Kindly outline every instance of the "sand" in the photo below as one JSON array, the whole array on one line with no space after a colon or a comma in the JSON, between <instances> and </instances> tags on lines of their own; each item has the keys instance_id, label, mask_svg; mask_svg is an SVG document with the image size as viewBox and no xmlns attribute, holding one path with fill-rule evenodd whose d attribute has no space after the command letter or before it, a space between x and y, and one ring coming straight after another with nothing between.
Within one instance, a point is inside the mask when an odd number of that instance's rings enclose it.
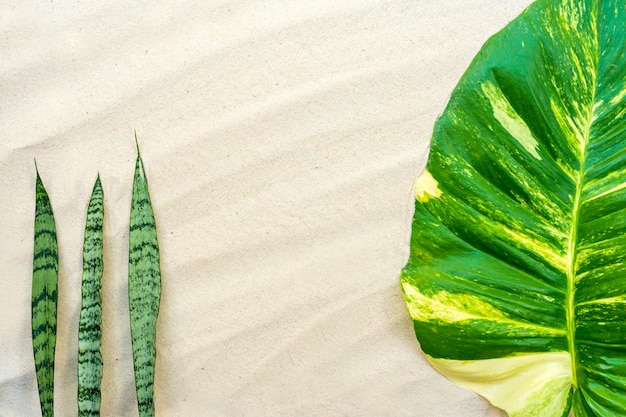
<instances>
[{"instance_id":1,"label":"sand","mask_svg":"<svg viewBox=\"0 0 626 417\"><path fill-rule=\"evenodd\" d=\"M98 2L0 2L0 214L0 417L30 417L39 415L30 330L30 292L32 275L35 159L50 196L56 219L60 251L58 331L54 403L58 416L76 416L77 344L84 220L91 188L99 172L105 192L105 269L103 289L103 345L104 365L102 416L136 416L127 297L128 230L136 129L149 181L160 239L163 292L159 321L156 399L157 416L388 417L504 416L485 401L453 384L429 368L414 336L399 284L399 272L407 259L413 203L412 182L424 165L432 126L457 81L484 41L524 9L531 0L456 0L238 1L126 2L113 0Z\"/></svg>"}]
</instances>

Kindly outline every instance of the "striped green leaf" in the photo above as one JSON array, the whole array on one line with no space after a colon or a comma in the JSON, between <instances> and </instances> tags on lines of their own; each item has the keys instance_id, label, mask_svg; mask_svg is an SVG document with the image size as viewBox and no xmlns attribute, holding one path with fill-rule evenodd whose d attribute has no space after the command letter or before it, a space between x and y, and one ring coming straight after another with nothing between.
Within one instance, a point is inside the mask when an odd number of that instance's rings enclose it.
<instances>
[{"instance_id":1,"label":"striped green leaf","mask_svg":"<svg viewBox=\"0 0 626 417\"><path fill-rule=\"evenodd\" d=\"M626 416L626 193L626 3L622 0L538 0L483 47L453 92L449 104L435 126L427 168L415 182L416 199L410 258L400 278L419 344L434 367L450 379L484 397L514 417L566 417L572 407L577 417Z\"/></svg>"},{"instance_id":2,"label":"striped green leaf","mask_svg":"<svg viewBox=\"0 0 626 417\"><path fill-rule=\"evenodd\" d=\"M154 416L154 378L156 355L156 328L161 292L161 279L156 226L149 194L147 181L139 149L135 169L131 208L129 242L129 300L132 342L137 397L140 417L149 417Z\"/></svg>"},{"instance_id":3,"label":"striped green leaf","mask_svg":"<svg viewBox=\"0 0 626 417\"><path fill-rule=\"evenodd\" d=\"M99 175L94 186L88 207L84 239L83 256L82 301L79 323L78 346L78 405L79 417L96 417L100 415L101 390L100 390L103 368L101 349L101 334L102 302L101 289L103 270L103 219L104 215L103 198L103 192Z\"/></svg>"},{"instance_id":4,"label":"striped green leaf","mask_svg":"<svg viewBox=\"0 0 626 417\"><path fill-rule=\"evenodd\" d=\"M54 363L56 339L58 286L58 251L56 231L52 208L48 195L37 170L36 185L36 202L34 232L34 252L32 286L32 339L37 381L42 414L43 417L53 417L53 407Z\"/></svg>"}]
</instances>

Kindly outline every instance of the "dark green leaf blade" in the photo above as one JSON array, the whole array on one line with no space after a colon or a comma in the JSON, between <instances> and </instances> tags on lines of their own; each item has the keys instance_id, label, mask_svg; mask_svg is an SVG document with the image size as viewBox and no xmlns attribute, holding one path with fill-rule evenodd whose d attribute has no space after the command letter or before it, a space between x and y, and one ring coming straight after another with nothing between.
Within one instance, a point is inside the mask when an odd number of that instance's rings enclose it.
<instances>
[{"instance_id":1,"label":"dark green leaf blade","mask_svg":"<svg viewBox=\"0 0 626 417\"><path fill-rule=\"evenodd\" d=\"M32 340L38 388L41 407L43 417L53 417L54 360L56 340L58 285L58 250L56 230L52 208L49 198L37 171L36 186L36 201L34 235L34 251L32 289Z\"/></svg>"},{"instance_id":2,"label":"dark green leaf blade","mask_svg":"<svg viewBox=\"0 0 626 417\"><path fill-rule=\"evenodd\" d=\"M134 178L131 209L129 240L129 300L133 354L135 374L135 380L140 417L154 417L154 377L156 357L156 327L160 301L161 289L161 277L159 261L159 251L156 226L148 189L148 185L142 160L138 150Z\"/></svg>"},{"instance_id":3,"label":"dark green leaf blade","mask_svg":"<svg viewBox=\"0 0 626 417\"><path fill-rule=\"evenodd\" d=\"M410 258L401 275L403 289L420 345L435 368L455 382L478 393L515 417L562 417L572 408L578 417L626 416L626 223L626 25L626 8L623 0L538 0L513 22L486 43L456 87L446 109L436 124L426 171L416 180L416 200Z\"/></svg>"},{"instance_id":4,"label":"dark green leaf blade","mask_svg":"<svg viewBox=\"0 0 626 417\"><path fill-rule=\"evenodd\" d=\"M100 415L101 393L100 389L103 370L103 364L101 350L101 339L102 301L101 290L103 270L103 221L104 215L103 192L99 175L93 188L87 212L84 240L83 256L82 303L79 322L78 349L78 405L79 417L96 417Z\"/></svg>"}]
</instances>

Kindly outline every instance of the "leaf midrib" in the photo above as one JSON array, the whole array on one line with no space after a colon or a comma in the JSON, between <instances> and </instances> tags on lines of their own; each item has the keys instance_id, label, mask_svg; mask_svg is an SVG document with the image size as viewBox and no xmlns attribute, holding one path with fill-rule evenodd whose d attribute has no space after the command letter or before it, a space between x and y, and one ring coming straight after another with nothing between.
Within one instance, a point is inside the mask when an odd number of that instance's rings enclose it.
<instances>
[{"instance_id":1,"label":"leaf midrib","mask_svg":"<svg viewBox=\"0 0 626 417\"><path fill-rule=\"evenodd\" d=\"M592 96L589 102L588 114L583 134L583 143L581 144L580 167L577 174L575 183L576 189L573 205L571 227L568 242L567 265L566 319L567 325L568 350L571 358L572 376L572 385L575 390L578 386L577 370L576 331L575 313L576 307L575 297L576 287L576 275L578 230L581 205L581 198L585 175L587 154L591 130L594 119L593 114L595 106L598 81L599 63L599 32L596 20L596 46L595 67L592 73L593 77L591 90Z\"/></svg>"}]
</instances>

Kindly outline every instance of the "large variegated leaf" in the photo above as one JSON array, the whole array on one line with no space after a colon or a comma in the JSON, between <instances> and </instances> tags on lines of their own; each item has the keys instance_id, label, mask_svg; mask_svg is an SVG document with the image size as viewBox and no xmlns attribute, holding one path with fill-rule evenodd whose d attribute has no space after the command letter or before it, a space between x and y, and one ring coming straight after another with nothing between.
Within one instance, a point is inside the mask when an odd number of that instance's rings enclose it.
<instances>
[{"instance_id":1,"label":"large variegated leaf","mask_svg":"<svg viewBox=\"0 0 626 417\"><path fill-rule=\"evenodd\" d=\"M456 87L444 113L436 123L427 168L416 182L416 201L410 257L401 278L405 296L420 344L434 368L458 384L474 391L515 417L566 417L573 406L576 416L626 416L626 193L626 0L538 0L484 46Z\"/></svg>"}]
</instances>

